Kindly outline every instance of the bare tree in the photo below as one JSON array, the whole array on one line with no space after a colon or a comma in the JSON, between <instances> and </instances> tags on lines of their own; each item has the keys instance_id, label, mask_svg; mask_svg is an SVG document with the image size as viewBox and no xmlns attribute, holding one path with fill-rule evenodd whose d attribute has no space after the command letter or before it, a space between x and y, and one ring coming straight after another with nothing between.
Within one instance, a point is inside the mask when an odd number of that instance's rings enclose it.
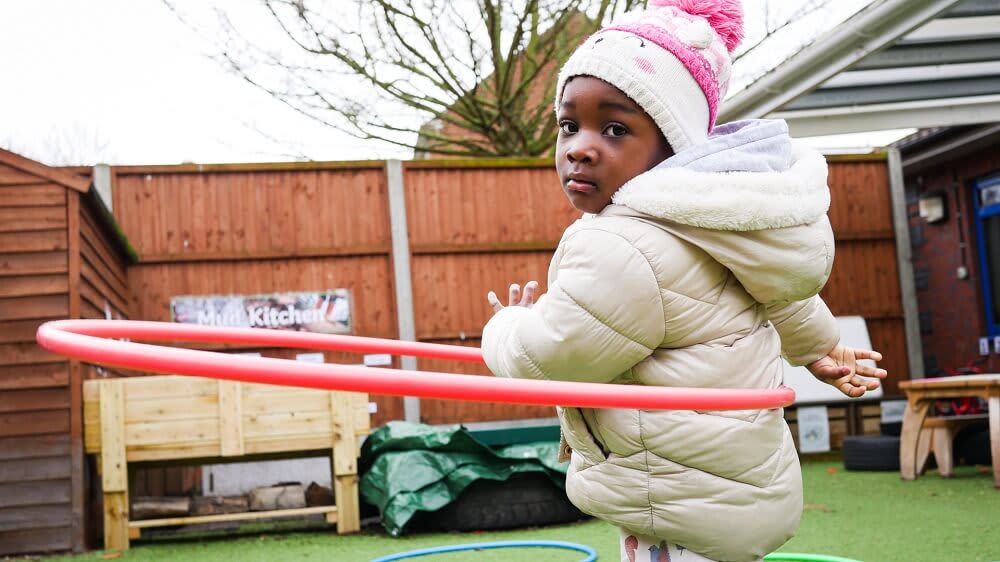
<instances>
[{"instance_id":1,"label":"bare tree","mask_svg":"<svg viewBox=\"0 0 1000 562\"><path fill-rule=\"evenodd\" d=\"M246 15L215 8L215 14L223 31L219 36L219 60L250 83L304 115L366 141L379 141L425 154L461 156L540 156L552 152L558 131L550 114L558 67L585 38L618 13L646 4L646 0L326 0L258 0L259 14L275 31L273 44L262 39L261 29L237 18ZM744 55L754 55L768 40L805 16L822 9L831 0L779 0L777 10L770 0L759 0L747 18L763 19L762 33L750 38L736 55L737 64ZM176 6L183 0L163 0L183 20L193 23ZM737 65L737 71L753 73L755 64Z\"/></svg>"},{"instance_id":2,"label":"bare tree","mask_svg":"<svg viewBox=\"0 0 1000 562\"><path fill-rule=\"evenodd\" d=\"M539 156L551 150L557 131L550 114L557 68L578 44L615 14L641 4L646 0L340 0L325 2L302 0L260 0L259 4L279 30L283 45L264 47L223 9L216 12L225 32L220 47L221 60L244 79L302 114L364 140L375 140L430 153L467 156ZM165 0L174 12L186 20L173 0Z\"/></svg>"},{"instance_id":3,"label":"bare tree","mask_svg":"<svg viewBox=\"0 0 1000 562\"><path fill-rule=\"evenodd\" d=\"M4 138L0 138L0 147L52 166L65 166L92 165L100 162L107 163L115 161L116 154L109 139L98 127L79 121L71 121L49 131L41 137L34 135L31 142L14 135L8 135Z\"/></svg>"},{"instance_id":4,"label":"bare tree","mask_svg":"<svg viewBox=\"0 0 1000 562\"><path fill-rule=\"evenodd\" d=\"M822 25L815 28L816 20L828 18L834 5L833 0L798 0L791 2L784 0L754 0L754 10L747 13L748 35L733 56L733 75L730 85L740 87L746 86L816 39L825 29ZM849 4L852 10L857 10L868 4L871 0L840 0L840 9ZM749 7L751 3L745 0L745 6ZM754 31L749 30L753 23Z\"/></svg>"}]
</instances>

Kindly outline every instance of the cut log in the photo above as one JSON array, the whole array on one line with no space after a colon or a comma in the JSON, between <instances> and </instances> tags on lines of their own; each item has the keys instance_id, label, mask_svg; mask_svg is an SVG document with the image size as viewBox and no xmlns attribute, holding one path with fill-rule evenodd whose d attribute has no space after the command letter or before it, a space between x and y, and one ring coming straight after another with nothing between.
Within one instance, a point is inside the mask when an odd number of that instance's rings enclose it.
<instances>
[{"instance_id":1,"label":"cut log","mask_svg":"<svg viewBox=\"0 0 1000 562\"><path fill-rule=\"evenodd\" d=\"M240 513L249 511L249 504L246 496L199 496L192 499L191 514L196 516L207 515L216 515L223 514Z\"/></svg>"},{"instance_id":2,"label":"cut log","mask_svg":"<svg viewBox=\"0 0 1000 562\"><path fill-rule=\"evenodd\" d=\"M285 484L276 486L257 488L251 491L248 496L250 511L264 511L284 509L296 509L306 507L304 487L300 484Z\"/></svg>"},{"instance_id":3,"label":"cut log","mask_svg":"<svg viewBox=\"0 0 1000 562\"><path fill-rule=\"evenodd\" d=\"M130 512L130 518L136 520L149 519L163 517L171 517L184 516L190 514L191 502L191 498L184 496L173 496L169 497L138 497L134 499Z\"/></svg>"},{"instance_id":4,"label":"cut log","mask_svg":"<svg viewBox=\"0 0 1000 562\"><path fill-rule=\"evenodd\" d=\"M306 502L309 507L320 506L335 505L335 500L334 495L331 489L320 485L313 481L308 487L305 492Z\"/></svg>"}]
</instances>

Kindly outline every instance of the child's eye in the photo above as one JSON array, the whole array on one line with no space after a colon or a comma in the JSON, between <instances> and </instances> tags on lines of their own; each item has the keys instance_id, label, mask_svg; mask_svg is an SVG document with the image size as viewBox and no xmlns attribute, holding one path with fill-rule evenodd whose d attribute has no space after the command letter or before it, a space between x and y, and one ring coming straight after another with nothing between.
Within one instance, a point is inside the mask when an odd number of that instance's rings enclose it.
<instances>
[{"instance_id":1,"label":"child's eye","mask_svg":"<svg viewBox=\"0 0 1000 562\"><path fill-rule=\"evenodd\" d=\"M559 122L559 126L562 133L567 134L572 134L578 132L578 125L574 122L568 120L564 120Z\"/></svg>"},{"instance_id":2,"label":"child's eye","mask_svg":"<svg viewBox=\"0 0 1000 562\"><path fill-rule=\"evenodd\" d=\"M615 137L621 137L629 133L625 126L617 123L612 123L606 127L605 132L608 136Z\"/></svg>"}]
</instances>

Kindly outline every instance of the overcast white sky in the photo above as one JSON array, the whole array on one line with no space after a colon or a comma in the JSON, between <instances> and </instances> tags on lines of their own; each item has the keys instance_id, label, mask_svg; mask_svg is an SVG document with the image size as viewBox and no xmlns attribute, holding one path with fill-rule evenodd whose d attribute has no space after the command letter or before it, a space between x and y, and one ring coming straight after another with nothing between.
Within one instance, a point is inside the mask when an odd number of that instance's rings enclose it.
<instances>
[{"instance_id":1,"label":"overcast white sky","mask_svg":"<svg viewBox=\"0 0 1000 562\"><path fill-rule=\"evenodd\" d=\"M0 146L49 164L79 163L148 164L273 161L291 160L303 154L314 160L332 160L409 157L408 152L382 145L366 144L305 118L226 71L208 56L214 48L205 38L178 20L161 0L4 0L0 5L0 76L4 76L0 96ZM901 136L899 131L887 134L824 140L817 145L880 146ZM828 26L843 19L870 0L834 0L834 12L823 19ZM762 0L745 0L749 20ZM249 0L224 0L227 4L259 9ZM198 4L193 0L176 0L181 8Z\"/></svg>"}]
</instances>

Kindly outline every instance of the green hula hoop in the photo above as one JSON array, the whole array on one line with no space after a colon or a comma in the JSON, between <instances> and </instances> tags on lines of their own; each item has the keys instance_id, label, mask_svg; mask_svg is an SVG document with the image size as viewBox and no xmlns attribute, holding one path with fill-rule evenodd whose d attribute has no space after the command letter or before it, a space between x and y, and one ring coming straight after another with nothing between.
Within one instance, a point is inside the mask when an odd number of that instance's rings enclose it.
<instances>
[{"instance_id":1,"label":"green hula hoop","mask_svg":"<svg viewBox=\"0 0 1000 562\"><path fill-rule=\"evenodd\" d=\"M764 557L764 561L771 562L777 562L781 561L788 562L861 562L857 560L836 556L816 554L792 553L785 553L771 553Z\"/></svg>"}]
</instances>

